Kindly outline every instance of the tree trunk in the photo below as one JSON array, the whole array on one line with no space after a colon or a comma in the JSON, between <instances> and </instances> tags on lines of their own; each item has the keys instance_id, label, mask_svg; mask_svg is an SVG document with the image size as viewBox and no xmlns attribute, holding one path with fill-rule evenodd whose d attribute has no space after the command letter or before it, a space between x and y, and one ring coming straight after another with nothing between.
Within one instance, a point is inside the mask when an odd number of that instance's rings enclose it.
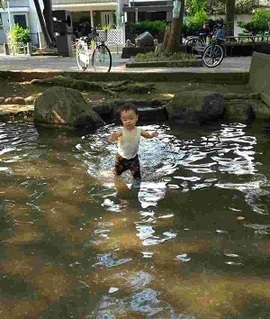
<instances>
[{"instance_id":1,"label":"tree trunk","mask_svg":"<svg viewBox=\"0 0 270 319\"><path fill-rule=\"evenodd\" d=\"M170 35L171 30L171 26L166 26L164 34L163 45L164 48L168 47L167 46Z\"/></svg>"},{"instance_id":2,"label":"tree trunk","mask_svg":"<svg viewBox=\"0 0 270 319\"><path fill-rule=\"evenodd\" d=\"M180 38L181 34L181 29L183 21L184 7L184 0L175 0L174 3L173 14L173 18L170 29L170 33L168 35L168 29L166 29L167 33L165 37L166 38L166 43L164 43L164 47L168 53L171 53L179 51ZM167 36L169 37L167 39L166 36Z\"/></svg>"},{"instance_id":3,"label":"tree trunk","mask_svg":"<svg viewBox=\"0 0 270 319\"><path fill-rule=\"evenodd\" d=\"M228 36L234 36L234 20L235 4L235 0L226 0L226 31Z\"/></svg>"},{"instance_id":4,"label":"tree trunk","mask_svg":"<svg viewBox=\"0 0 270 319\"><path fill-rule=\"evenodd\" d=\"M41 27L42 31L44 35L44 37L48 47L51 48L53 47L53 44L50 36L47 29L43 16L42 12L40 7L39 0L33 0L36 8L37 13Z\"/></svg>"},{"instance_id":5,"label":"tree trunk","mask_svg":"<svg viewBox=\"0 0 270 319\"><path fill-rule=\"evenodd\" d=\"M53 47L56 43L56 42L53 29L53 23L52 8L52 4L51 0L43 0L44 6L43 14L47 29L49 35L51 39L51 40Z\"/></svg>"}]
</instances>

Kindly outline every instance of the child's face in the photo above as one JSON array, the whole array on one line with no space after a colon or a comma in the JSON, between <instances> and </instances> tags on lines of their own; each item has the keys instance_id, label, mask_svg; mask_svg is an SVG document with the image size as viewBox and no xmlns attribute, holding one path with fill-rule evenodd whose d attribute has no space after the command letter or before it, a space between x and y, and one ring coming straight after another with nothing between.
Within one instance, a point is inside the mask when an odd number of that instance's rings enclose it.
<instances>
[{"instance_id":1,"label":"child's face","mask_svg":"<svg viewBox=\"0 0 270 319\"><path fill-rule=\"evenodd\" d=\"M130 130L134 128L135 127L138 120L138 115L132 110L128 110L126 111L122 111L120 115L120 118L124 127L125 128Z\"/></svg>"}]
</instances>

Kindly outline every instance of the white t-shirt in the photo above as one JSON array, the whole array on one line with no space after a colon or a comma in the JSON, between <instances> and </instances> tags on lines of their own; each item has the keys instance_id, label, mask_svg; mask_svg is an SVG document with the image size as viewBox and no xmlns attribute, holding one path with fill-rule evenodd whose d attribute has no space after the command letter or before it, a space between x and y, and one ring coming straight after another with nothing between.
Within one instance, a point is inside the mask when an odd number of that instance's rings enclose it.
<instances>
[{"instance_id":1,"label":"white t-shirt","mask_svg":"<svg viewBox=\"0 0 270 319\"><path fill-rule=\"evenodd\" d=\"M141 133L141 128L136 128L136 133L131 135L127 129L123 128L122 129L122 136L119 137L118 142L118 152L120 156L126 159L131 159L135 157L138 153L140 141Z\"/></svg>"}]
</instances>

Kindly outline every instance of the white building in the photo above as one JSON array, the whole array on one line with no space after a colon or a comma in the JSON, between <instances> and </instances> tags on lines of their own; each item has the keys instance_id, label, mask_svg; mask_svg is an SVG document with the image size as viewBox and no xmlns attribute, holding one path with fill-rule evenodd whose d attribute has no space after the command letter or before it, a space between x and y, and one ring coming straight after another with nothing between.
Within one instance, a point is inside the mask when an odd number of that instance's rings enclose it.
<instances>
[{"instance_id":1,"label":"white building","mask_svg":"<svg viewBox=\"0 0 270 319\"><path fill-rule=\"evenodd\" d=\"M43 39L38 18L33 0L6 0L8 6L5 10L0 8L0 43L7 43L7 36L13 25L16 23L24 27L28 27L31 33L31 37L33 45L37 46L42 45ZM42 6L42 1L39 0L41 4Z\"/></svg>"},{"instance_id":2,"label":"white building","mask_svg":"<svg viewBox=\"0 0 270 319\"><path fill-rule=\"evenodd\" d=\"M106 28L116 30L110 33L114 36L110 41L115 41L119 44L125 42L123 23L147 20L160 20L171 21L172 15L173 0L84 0L52 0L52 6L53 10L67 10L71 12L73 23L73 29L76 30L81 22L88 21L94 27L102 29ZM22 26L30 28L32 43L33 45L41 47L45 45L38 18L33 0L6 0L8 4L8 9L0 9L0 44L7 42L7 35L15 22ZM270 6L270 0L260 0L260 6ZM252 15L243 17L237 16L237 20L248 20L252 18ZM43 1L39 0L41 8L43 8ZM235 35L240 31L237 29Z\"/></svg>"}]
</instances>

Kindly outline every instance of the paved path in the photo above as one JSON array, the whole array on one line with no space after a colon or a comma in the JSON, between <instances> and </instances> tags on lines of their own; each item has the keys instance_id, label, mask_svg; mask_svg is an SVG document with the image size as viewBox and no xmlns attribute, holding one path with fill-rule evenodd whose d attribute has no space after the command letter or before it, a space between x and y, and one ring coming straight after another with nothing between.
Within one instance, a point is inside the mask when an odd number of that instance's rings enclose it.
<instances>
[{"instance_id":1,"label":"paved path","mask_svg":"<svg viewBox=\"0 0 270 319\"><path fill-rule=\"evenodd\" d=\"M84 72L79 70L76 64L75 58L71 57L43 56L21 56L17 55L13 56L0 55L0 71L38 71L42 72L55 71ZM114 73L146 73L144 72L153 73L228 73L233 72L235 73L248 72L250 67L251 57L231 57L225 58L219 66L213 69L205 67L171 68L126 68L125 63L128 59L121 59L119 54L113 54L113 64L111 72ZM91 68L85 72L94 72Z\"/></svg>"}]
</instances>

